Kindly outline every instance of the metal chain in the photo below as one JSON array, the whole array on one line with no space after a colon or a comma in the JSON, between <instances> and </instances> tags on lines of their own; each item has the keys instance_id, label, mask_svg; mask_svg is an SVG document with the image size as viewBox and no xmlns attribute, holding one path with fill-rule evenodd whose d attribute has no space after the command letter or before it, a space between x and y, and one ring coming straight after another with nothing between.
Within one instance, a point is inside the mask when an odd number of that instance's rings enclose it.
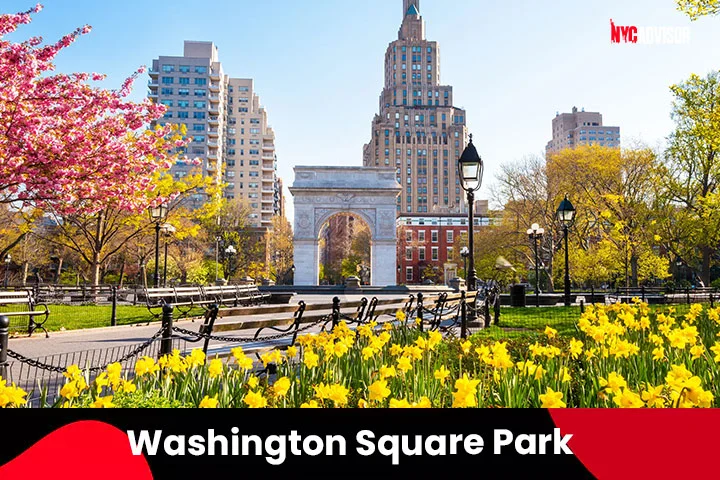
<instances>
[{"instance_id":1,"label":"metal chain","mask_svg":"<svg viewBox=\"0 0 720 480\"><path fill-rule=\"evenodd\" d=\"M132 351L115 361L109 363L103 366L92 367L88 369L83 369L93 373L103 371L110 365L114 363L123 363L132 358L137 356L151 346L154 341L162 335L163 331L161 329L152 337ZM58 373L64 373L68 368L54 365L46 364L34 359L29 358L12 350L8 349L7 353L9 357L13 358L18 361L32 367L47 371Z\"/></svg>"},{"instance_id":2,"label":"metal chain","mask_svg":"<svg viewBox=\"0 0 720 480\"><path fill-rule=\"evenodd\" d=\"M275 335L255 338L245 337L246 338L240 337L218 336L210 334L201 333L183 329L178 327L173 327L173 331L180 334L227 343L251 343L265 341L269 341L281 339L306 331L316 326L322 322L327 320L327 316L295 331L291 331Z\"/></svg>"}]
</instances>

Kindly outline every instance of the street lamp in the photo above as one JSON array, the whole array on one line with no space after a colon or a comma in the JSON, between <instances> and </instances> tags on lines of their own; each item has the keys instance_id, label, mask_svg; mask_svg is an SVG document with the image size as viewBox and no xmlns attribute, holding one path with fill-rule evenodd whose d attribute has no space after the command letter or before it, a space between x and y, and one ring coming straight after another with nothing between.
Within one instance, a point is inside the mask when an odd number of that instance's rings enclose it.
<instances>
[{"instance_id":1,"label":"street lamp","mask_svg":"<svg viewBox=\"0 0 720 480\"><path fill-rule=\"evenodd\" d=\"M469 143L463 152L458 162L461 186L467 195L468 213L469 227L468 225L469 249L468 256L467 285L468 291L476 291L476 272L474 264L474 223L473 214L475 197L475 193L481 186L484 167L483 162L476 149L472 141L472 133L469 138Z\"/></svg>"},{"instance_id":2,"label":"street lamp","mask_svg":"<svg viewBox=\"0 0 720 480\"><path fill-rule=\"evenodd\" d=\"M232 277L233 264L232 266L234 255L237 254L237 251L233 245L229 245L225 250L226 256L227 254L229 258L228 271L228 282L230 282Z\"/></svg>"},{"instance_id":3,"label":"street lamp","mask_svg":"<svg viewBox=\"0 0 720 480\"><path fill-rule=\"evenodd\" d=\"M539 275L539 273L538 241L542 239L545 232L543 228L540 228L539 224L535 223L531 227L527 232L528 235L534 246L535 262L536 286L535 284L536 306L539 307L540 305Z\"/></svg>"},{"instance_id":4,"label":"street lamp","mask_svg":"<svg viewBox=\"0 0 720 480\"><path fill-rule=\"evenodd\" d=\"M169 238L177 231L175 227L171 224L165 223L161 228L165 238L164 252L163 275L163 287L167 287L167 272L168 250Z\"/></svg>"},{"instance_id":5,"label":"street lamp","mask_svg":"<svg viewBox=\"0 0 720 480\"><path fill-rule=\"evenodd\" d=\"M4 285L5 288L9 287L8 286L8 277L10 266L12 259L10 254L6 254L6 256L4 260L5 264Z\"/></svg>"},{"instance_id":6,"label":"street lamp","mask_svg":"<svg viewBox=\"0 0 720 480\"><path fill-rule=\"evenodd\" d=\"M566 195L564 199L561 203L557 211L557 218L561 225L564 231L565 255L565 306L570 306L570 285L569 262L568 235L569 229L572 225L575 218L576 210Z\"/></svg>"},{"instance_id":7,"label":"street lamp","mask_svg":"<svg viewBox=\"0 0 720 480\"><path fill-rule=\"evenodd\" d=\"M162 203L156 206L152 206L148 209L151 221L155 223L155 265L153 281L153 287L157 288L160 282L159 271L159 244L160 240L161 223L167 215L167 208L166 204Z\"/></svg>"}]
</instances>

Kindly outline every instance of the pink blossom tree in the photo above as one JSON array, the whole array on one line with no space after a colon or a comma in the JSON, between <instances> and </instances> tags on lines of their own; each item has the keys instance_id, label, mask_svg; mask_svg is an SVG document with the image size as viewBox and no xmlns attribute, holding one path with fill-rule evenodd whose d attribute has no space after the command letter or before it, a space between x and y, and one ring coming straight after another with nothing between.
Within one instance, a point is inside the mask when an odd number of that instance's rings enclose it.
<instances>
[{"instance_id":1,"label":"pink blossom tree","mask_svg":"<svg viewBox=\"0 0 720 480\"><path fill-rule=\"evenodd\" d=\"M31 15L40 11L43 6L39 5L24 13L0 15L0 203L21 202L25 205L66 215L91 214L110 207L135 213L148 206L148 193L154 190L153 179L158 170L168 169L175 160L173 153L175 148L185 145L185 141L177 136L171 139L169 127L146 128L164 114L165 107L146 100L139 104L127 100L134 80L144 71L139 70L125 81L118 91L94 87L88 82L104 80L104 75L83 73L67 74L54 73L53 61L60 51L68 47L80 36L91 31L89 26L80 28L53 44L43 45L41 37L33 37L21 43L10 42L4 37L31 21Z\"/></svg>"}]
</instances>

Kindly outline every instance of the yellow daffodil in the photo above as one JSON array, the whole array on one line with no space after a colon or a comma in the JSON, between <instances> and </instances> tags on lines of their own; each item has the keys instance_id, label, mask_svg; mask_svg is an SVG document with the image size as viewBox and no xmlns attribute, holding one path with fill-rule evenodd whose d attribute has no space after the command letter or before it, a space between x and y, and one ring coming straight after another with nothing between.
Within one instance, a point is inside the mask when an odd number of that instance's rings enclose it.
<instances>
[{"instance_id":1,"label":"yellow daffodil","mask_svg":"<svg viewBox=\"0 0 720 480\"><path fill-rule=\"evenodd\" d=\"M290 389L291 385L290 379L287 377L282 377L275 382L272 387L274 393L276 397L285 397Z\"/></svg>"},{"instance_id":2,"label":"yellow daffodil","mask_svg":"<svg viewBox=\"0 0 720 480\"><path fill-rule=\"evenodd\" d=\"M391 391L388 387L386 380L379 380L371 384L368 388L370 401L382 401L386 398L390 396Z\"/></svg>"},{"instance_id":3,"label":"yellow daffodil","mask_svg":"<svg viewBox=\"0 0 720 480\"><path fill-rule=\"evenodd\" d=\"M267 405L267 399L259 392L251 391L244 397L243 402L250 408L258 409L259 408L265 408Z\"/></svg>"},{"instance_id":4,"label":"yellow daffodil","mask_svg":"<svg viewBox=\"0 0 720 480\"><path fill-rule=\"evenodd\" d=\"M218 408L219 404L219 402L216 394L214 397L210 398L210 397L206 395L200 403L198 408L205 409L213 409Z\"/></svg>"},{"instance_id":5,"label":"yellow daffodil","mask_svg":"<svg viewBox=\"0 0 720 480\"><path fill-rule=\"evenodd\" d=\"M564 394L561 392L556 392L548 386L545 394L538 395L541 402L541 408L552 409L566 408L566 404L562 401Z\"/></svg>"}]
</instances>

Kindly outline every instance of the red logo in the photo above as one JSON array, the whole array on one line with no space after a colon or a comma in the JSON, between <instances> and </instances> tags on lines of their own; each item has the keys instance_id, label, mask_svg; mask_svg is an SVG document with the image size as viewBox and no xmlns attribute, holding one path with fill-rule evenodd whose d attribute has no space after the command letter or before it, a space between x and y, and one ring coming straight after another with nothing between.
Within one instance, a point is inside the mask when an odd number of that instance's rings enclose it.
<instances>
[{"instance_id":1,"label":"red logo","mask_svg":"<svg viewBox=\"0 0 720 480\"><path fill-rule=\"evenodd\" d=\"M611 18L610 22L611 28L611 43L638 43L638 27L634 26L616 26Z\"/></svg>"}]
</instances>

